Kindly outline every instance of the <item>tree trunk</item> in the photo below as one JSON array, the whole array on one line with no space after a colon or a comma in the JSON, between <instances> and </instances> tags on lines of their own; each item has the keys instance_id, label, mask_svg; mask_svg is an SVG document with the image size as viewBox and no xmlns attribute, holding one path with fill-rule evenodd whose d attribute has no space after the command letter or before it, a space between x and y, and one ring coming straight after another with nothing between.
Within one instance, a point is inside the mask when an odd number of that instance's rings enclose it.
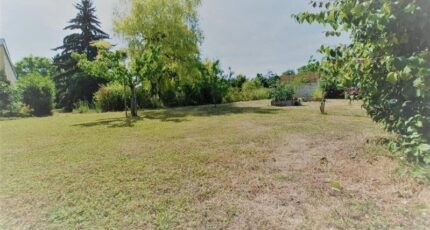
<instances>
[{"instance_id":1,"label":"tree trunk","mask_svg":"<svg viewBox=\"0 0 430 230\"><path fill-rule=\"evenodd\" d=\"M323 95L320 108L320 112L323 114L326 114L325 110L326 96L326 92L324 92Z\"/></svg>"},{"instance_id":2,"label":"tree trunk","mask_svg":"<svg viewBox=\"0 0 430 230\"><path fill-rule=\"evenodd\" d=\"M138 117L137 110L137 100L136 89L135 85L131 85L130 87L131 91L131 116L134 117Z\"/></svg>"},{"instance_id":3,"label":"tree trunk","mask_svg":"<svg viewBox=\"0 0 430 230\"><path fill-rule=\"evenodd\" d=\"M124 103L125 116L127 119L128 115L128 111L127 100L126 86L125 81L123 85L124 87L123 97Z\"/></svg>"}]
</instances>

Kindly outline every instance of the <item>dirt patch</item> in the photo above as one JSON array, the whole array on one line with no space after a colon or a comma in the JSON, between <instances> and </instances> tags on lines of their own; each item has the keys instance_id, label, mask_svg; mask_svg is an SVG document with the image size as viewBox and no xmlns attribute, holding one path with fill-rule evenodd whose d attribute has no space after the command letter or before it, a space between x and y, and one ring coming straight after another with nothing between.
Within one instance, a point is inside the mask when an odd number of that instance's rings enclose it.
<instances>
[{"instance_id":1,"label":"dirt patch","mask_svg":"<svg viewBox=\"0 0 430 230\"><path fill-rule=\"evenodd\" d=\"M419 229L430 224L430 217L426 211L430 198L429 190L409 178L392 174L397 166L395 161L387 157L368 155L368 149L375 146L366 144L366 135L352 137L314 136L296 136L285 136L282 145L278 147L274 156L274 160L270 165L274 171L279 170L272 179L263 184L256 181L247 192L251 194L248 198L238 201L238 206L242 208L242 212L232 219L231 229L236 229L265 227L275 229L329 229L372 228L389 229L394 228Z\"/></svg>"}]
</instances>

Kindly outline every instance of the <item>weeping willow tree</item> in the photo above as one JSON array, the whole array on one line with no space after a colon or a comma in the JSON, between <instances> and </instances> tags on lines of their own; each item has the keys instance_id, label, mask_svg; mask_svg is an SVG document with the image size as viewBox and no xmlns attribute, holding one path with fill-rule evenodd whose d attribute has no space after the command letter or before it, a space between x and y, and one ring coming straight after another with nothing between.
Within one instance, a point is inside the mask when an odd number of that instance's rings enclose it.
<instances>
[{"instance_id":1,"label":"weeping willow tree","mask_svg":"<svg viewBox=\"0 0 430 230\"><path fill-rule=\"evenodd\" d=\"M198 26L198 17L197 8L200 4L200 0L125 0L126 10L121 11L116 17L114 21L114 28L115 32L127 41L132 56L141 56L148 47L159 47L160 57L159 61L163 67L156 72L147 77L150 82L152 95L158 97L163 94L166 90L179 87L181 81L187 81L199 74L196 70L200 61L199 58L199 45L202 40L202 33Z\"/></svg>"}]
</instances>

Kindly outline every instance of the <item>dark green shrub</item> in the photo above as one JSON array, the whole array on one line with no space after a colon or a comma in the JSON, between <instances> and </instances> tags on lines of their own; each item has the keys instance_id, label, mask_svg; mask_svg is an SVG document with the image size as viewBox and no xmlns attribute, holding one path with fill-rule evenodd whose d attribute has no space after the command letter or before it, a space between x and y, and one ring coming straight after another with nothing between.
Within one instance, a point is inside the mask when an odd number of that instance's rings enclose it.
<instances>
[{"instance_id":1,"label":"dark green shrub","mask_svg":"<svg viewBox=\"0 0 430 230\"><path fill-rule=\"evenodd\" d=\"M279 84L273 89L272 94L272 99L276 101L282 101L293 100L294 96L294 86L287 84Z\"/></svg>"},{"instance_id":2,"label":"dark green shrub","mask_svg":"<svg viewBox=\"0 0 430 230\"><path fill-rule=\"evenodd\" d=\"M9 82L0 80L0 111L2 114L4 110L9 110L10 107L13 101L12 98L13 90Z\"/></svg>"},{"instance_id":3,"label":"dark green shrub","mask_svg":"<svg viewBox=\"0 0 430 230\"><path fill-rule=\"evenodd\" d=\"M94 101L96 108L103 112L116 111L125 111L124 96L124 87L121 83L113 82L101 87L94 95ZM137 101L138 107L143 108L158 108L163 106L159 99L151 97L148 91L142 87L137 87ZM130 103L131 92L129 87L126 87L125 90L126 101L126 105L129 109Z\"/></svg>"},{"instance_id":4,"label":"dark green shrub","mask_svg":"<svg viewBox=\"0 0 430 230\"><path fill-rule=\"evenodd\" d=\"M55 92L55 87L54 83L51 79L37 75L31 75L24 78L19 79L17 85L19 94L23 103L24 104L30 107L32 111L32 115L38 116L42 116L51 115L54 104Z\"/></svg>"}]
</instances>

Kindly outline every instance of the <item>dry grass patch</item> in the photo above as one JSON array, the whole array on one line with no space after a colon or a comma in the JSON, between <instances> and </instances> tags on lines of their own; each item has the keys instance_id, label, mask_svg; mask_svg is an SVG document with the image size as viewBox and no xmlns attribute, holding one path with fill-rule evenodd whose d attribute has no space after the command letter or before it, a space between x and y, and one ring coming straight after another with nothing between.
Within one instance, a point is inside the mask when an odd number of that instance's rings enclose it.
<instances>
[{"instance_id":1,"label":"dry grass patch","mask_svg":"<svg viewBox=\"0 0 430 230\"><path fill-rule=\"evenodd\" d=\"M257 101L212 107L208 106L143 111L141 120L126 121L121 113L85 114L58 114L50 118L1 121L0 167L1 171L0 194L0 227L8 229L34 228L39 229L98 228L143 229L295 229L406 228L423 229L429 225L428 202L428 187L405 177L394 174L397 165L384 148L374 142L388 135L367 118L358 103L350 107L346 101L329 101L328 106L329 116L319 115L317 103L308 103L301 108L271 108L268 101Z\"/></svg>"}]
</instances>

